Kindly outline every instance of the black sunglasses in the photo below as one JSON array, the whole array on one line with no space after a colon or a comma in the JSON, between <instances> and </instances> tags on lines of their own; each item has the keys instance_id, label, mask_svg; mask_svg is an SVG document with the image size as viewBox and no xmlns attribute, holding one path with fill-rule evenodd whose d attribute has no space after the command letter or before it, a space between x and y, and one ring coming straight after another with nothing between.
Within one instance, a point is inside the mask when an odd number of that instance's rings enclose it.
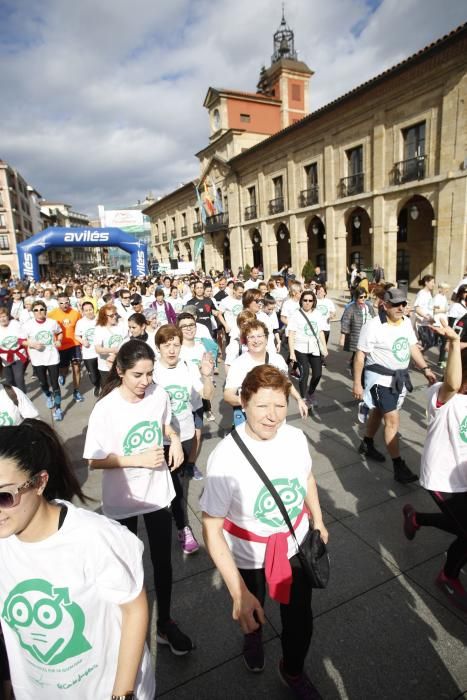
<instances>
[{"instance_id":1,"label":"black sunglasses","mask_svg":"<svg viewBox=\"0 0 467 700\"><path fill-rule=\"evenodd\" d=\"M388 302L390 306L394 308L402 306L405 307L407 306L407 302L406 301L404 302L397 302L399 303L393 302Z\"/></svg>"}]
</instances>

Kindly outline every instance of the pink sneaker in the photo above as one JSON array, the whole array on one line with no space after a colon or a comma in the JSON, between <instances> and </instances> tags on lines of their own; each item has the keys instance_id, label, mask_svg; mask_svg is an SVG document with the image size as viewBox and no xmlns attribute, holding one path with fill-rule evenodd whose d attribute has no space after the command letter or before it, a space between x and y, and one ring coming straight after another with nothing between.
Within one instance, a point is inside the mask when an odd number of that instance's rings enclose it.
<instances>
[{"instance_id":1,"label":"pink sneaker","mask_svg":"<svg viewBox=\"0 0 467 700\"><path fill-rule=\"evenodd\" d=\"M199 550L199 545L192 532L191 527L187 526L178 532L177 537L183 552L186 554L193 554Z\"/></svg>"},{"instance_id":2,"label":"pink sneaker","mask_svg":"<svg viewBox=\"0 0 467 700\"><path fill-rule=\"evenodd\" d=\"M450 578L446 576L443 570L438 574L435 583L445 594L449 598L453 605L462 610L467 612L467 593L462 584L458 578Z\"/></svg>"}]
</instances>

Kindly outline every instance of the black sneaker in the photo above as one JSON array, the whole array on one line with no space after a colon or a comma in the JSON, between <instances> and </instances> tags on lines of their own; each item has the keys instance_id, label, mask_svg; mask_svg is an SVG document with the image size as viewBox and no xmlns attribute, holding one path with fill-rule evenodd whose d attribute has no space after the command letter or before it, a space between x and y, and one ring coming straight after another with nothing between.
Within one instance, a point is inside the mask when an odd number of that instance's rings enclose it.
<instances>
[{"instance_id":1,"label":"black sneaker","mask_svg":"<svg viewBox=\"0 0 467 700\"><path fill-rule=\"evenodd\" d=\"M157 628L156 641L162 645L168 645L173 654L179 656L187 654L194 649L194 645L190 638L181 631L178 626L173 620L170 620L162 626Z\"/></svg>"},{"instance_id":2,"label":"black sneaker","mask_svg":"<svg viewBox=\"0 0 467 700\"><path fill-rule=\"evenodd\" d=\"M100 392L100 387L96 386L94 389L93 393L96 398L99 396Z\"/></svg>"},{"instance_id":3,"label":"black sneaker","mask_svg":"<svg viewBox=\"0 0 467 700\"><path fill-rule=\"evenodd\" d=\"M370 444L362 440L361 444L360 444L358 452L364 456L368 459L373 460L379 462L385 462L386 460L385 456L375 448L373 444Z\"/></svg>"},{"instance_id":4,"label":"black sneaker","mask_svg":"<svg viewBox=\"0 0 467 700\"><path fill-rule=\"evenodd\" d=\"M283 666L283 662L281 659L279 666L279 677L283 684L291 690L295 698L302 700L323 700L322 696L306 674L303 672L297 676L291 676L285 673Z\"/></svg>"},{"instance_id":5,"label":"black sneaker","mask_svg":"<svg viewBox=\"0 0 467 700\"><path fill-rule=\"evenodd\" d=\"M260 627L255 632L244 635L243 656L245 664L249 671L256 673L263 672L265 663L262 636L262 628Z\"/></svg>"},{"instance_id":6,"label":"black sneaker","mask_svg":"<svg viewBox=\"0 0 467 700\"><path fill-rule=\"evenodd\" d=\"M394 465L394 479L400 483L407 484L418 480L419 477L410 470L406 464L405 461L401 460L400 464Z\"/></svg>"}]
</instances>

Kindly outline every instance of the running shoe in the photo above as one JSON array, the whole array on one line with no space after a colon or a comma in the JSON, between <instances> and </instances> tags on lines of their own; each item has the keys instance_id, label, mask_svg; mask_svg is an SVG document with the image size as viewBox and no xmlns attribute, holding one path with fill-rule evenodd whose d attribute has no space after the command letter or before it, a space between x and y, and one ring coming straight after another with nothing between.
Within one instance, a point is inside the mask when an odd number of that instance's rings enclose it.
<instances>
[{"instance_id":1,"label":"running shoe","mask_svg":"<svg viewBox=\"0 0 467 700\"><path fill-rule=\"evenodd\" d=\"M156 641L162 645L168 645L173 654L180 656L185 655L194 649L194 645L190 638L182 632L178 626L173 620L170 620L162 626L157 628Z\"/></svg>"},{"instance_id":2,"label":"running shoe","mask_svg":"<svg viewBox=\"0 0 467 700\"><path fill-rule=\"evenodd\" d=\"M438 367L441 369L445 369L447 364L446 361L442 361L438 363Z\"/></svg>"},{"instance_id":3,"label":"running shoe","mask_svg":"<svg viewBox=\"0 0 467 700\"><path fill-rule=\"evenodd\" d=\"M193 473L192 478L197 481L205 479L203 474L198 468L195 463L193 466Z\"/></svg>"},{"instance_id":4,"label":"running shoe","mask_svg":"<svg viewBox=\"0 0 467 700\"><path fill-rule=\"evenodd\" d=\"M400 483L405 484L411 483L418 480L418 476L412 472L406 464L403 459L399 464L394 466L394 479Z\"/></svg>"},{"instance_id":5,"label":"running shoe","mask_svg":"<svg viewBox=\"0 0 467 700\"><path fill-rule=\"evenodd\" d=\"M364 456L368 459L373 460L379 462L385 462L386 460L385 456L374 447L374 445L366 443L363 439L360 445L358 452Z\"/></svg>"},{"instance_id":6,"label":"running shoe","mask_svg":"<svg viewBox=\"0 0 467 700\"><path fill-rule=\"evenodd\" d=\"M46 405L48 409L53 409L54 407L54 397L51 395L47 396L46 397Z\"/></svg>"},{"instance_id":7,"label":"running shoe","mask_svg":"<svg viewBox=\"0 0 467 700\"><path fill-rule=\"evenodd\" d=\"M258 673L264 671L265 662L262 638L262 627L260 627L255 632L244 635L243 654L243 659L248 670L254 673Z\"/></svg>"},{"instance_id":8,"label":"running shoe","mask_svg":"<svg viewBox=\"0 0 467 700\"><path fill-rule=\"evenodd\" d=\"M416 512L411 504L406 504L403 508L403 527L405 536L409 540L413 540L415 536L417 531L420 527L416 521Z\"/></svg>"},{"instance_id":9,"label":"running shoe","mask_svg":"<svg viewBox=\"0 0 467 700\"><path fill-rule=\"evenodd\" d=\"M73 399L77 402L82 402L85 400L79 390L75 389L73 392Z\"/></svg>"},{"instance_id":10,"label":"running shoe","mask_svg":"<svg viewBox=\"0 0 467 700\"><path fill-rule=\"evenodd\" d=\"M182 551L186 554L193 554L199 550L199 545L192 532L191 527L187 526L182 529L178 531L177 537L181 547Z\"/></svg>"},{"instance_id":11,"label":"running shoe","mask_svg":"<svg viewBox=\"0 0 467 700\"><path fill-rule=\"evenodd\" d=\"M96 386L94 389L93 393L96 398L99 396L100 392L100 387Z\"/></svg>"},{"instance_id":12,"label":"running shoe","mask_svg":"<svg viewBox=\"0 0 467 700\"><path fill-rule=\"evenodd\" d=\"M467 593L462 584L458 578L451 578L447 577L443 569L438 575L436 579L436 584L450 600L454 606L466 612L467 612Z\"/></svg>"},{"instance_id":13,"label":"running shoe","mask_svg":"<svg viewBox=\"0 0 467 700\"><path fill-rule=\"evenodd\" d=\"M290 689L297 700L323 700L322 696L306 674L303 672L297 676L291 676L285 673L283 666L283 662L281 659L279 666L279 676L282 683Z\"/></svg>"},{"instance_id":14,"label":"running shoe","mask_svg":"<svg viewBox=\"0 0 467 700\"><path fill-rule=\"evenodd\" d=\"M311 394L313 395L308 395L308 398L310 407L316 407L318 406L318 402L317 398L315 394Z\"/></svg>"},{"instance_id":15,"label":"running shoe","mask_svg":"<svg viewBox=\"0 0 467 700\"><path fill-rule=\"evenodd\" d=\"M212 411L208 411L204 414L206 421L210 422L214 422L216 419L214 414Z\"/></svg>"},{"instance_id":16,"label":"running shoe","mask_svg":"<svg viewBox=\"0 0 467 700\"><path fill-rule=\"evenodd\" d=\"M65 382L65 376L60 374L58 378L58 383L62 386L64 386Z\"/></svg>"},{"instance_id":17,"label":"running shoe","mask_svg":"<svg viewBox=\"0 0 467 700\"><path fill-rule=\"evenodd\" d=\"M58 422L63 420L63 412L61 408L58 407L54 409L53 415L53 419Z\"/></svg>"},{"instance_id":18,"label":"running shoe","mask_svg":"<svg viewBox=\"0 0 467 700\"><path fill-rule=\"evenodd\" d=\"M358 405L358 421L363 424L365 423L368 418L369 412L369 408L362 400Z\"/></svg>"}]
</instances>

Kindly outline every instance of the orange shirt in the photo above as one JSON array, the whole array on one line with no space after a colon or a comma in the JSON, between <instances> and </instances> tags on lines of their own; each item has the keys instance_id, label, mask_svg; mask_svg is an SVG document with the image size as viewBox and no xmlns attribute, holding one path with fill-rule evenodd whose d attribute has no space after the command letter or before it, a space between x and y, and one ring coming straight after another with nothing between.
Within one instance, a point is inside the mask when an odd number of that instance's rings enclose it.
<instances>
[{"instance_id":1,"label":"orange shirt","mask_svg":"<svg viewBox=\"0 0 467 700\"><path fill-rule=\"evenodd\" d=\"M56 321L60 326L63 333L61 346L57 349L62 350L71 348L80 344L75 337L75 329L77 321L81 318L81 314L77 310L70 308L70 310L66 312L61 310L59 307L49 312L48 316Z\"/></svg>"}]
</instances>

